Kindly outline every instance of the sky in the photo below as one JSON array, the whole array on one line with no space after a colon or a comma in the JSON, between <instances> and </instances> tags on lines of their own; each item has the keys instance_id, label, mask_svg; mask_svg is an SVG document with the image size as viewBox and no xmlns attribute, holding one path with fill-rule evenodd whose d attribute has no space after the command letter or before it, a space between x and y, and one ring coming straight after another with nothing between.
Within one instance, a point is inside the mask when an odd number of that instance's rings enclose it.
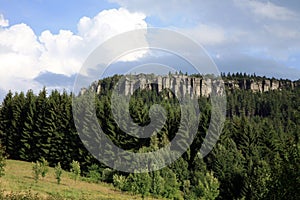
<instances>
[{"instance_id":1,"label":"sky","mask_svg":"<svg viewBox=\"0 0 300 200\"><path fill-rule=\"evenodd\" d=\"M30 89L38 91L44 86L50 89L65 89L71 92L76 75L85 60L93 50L108 39L118 34L135 29L156 27L174 30L186 35L203 46L221 72L244 72L268 77L285 78L295 80L300 78L300 2L296 0L275 1L255 0L209 0L189 0L185 1L177 0L160 1L156 0L88 0L84 1L30 0L0 0L0 100L9 90L16 91L26 91ZM130 65L130 62L138 62L139 56L133 60L127 61L126 65ZM161 61L167 58L161 57ZM160 60L156 58L156 63ZM120 63L118 67L123 67ZM144 59L148 61L152 59Z\"/></svg>"}]
</instances>

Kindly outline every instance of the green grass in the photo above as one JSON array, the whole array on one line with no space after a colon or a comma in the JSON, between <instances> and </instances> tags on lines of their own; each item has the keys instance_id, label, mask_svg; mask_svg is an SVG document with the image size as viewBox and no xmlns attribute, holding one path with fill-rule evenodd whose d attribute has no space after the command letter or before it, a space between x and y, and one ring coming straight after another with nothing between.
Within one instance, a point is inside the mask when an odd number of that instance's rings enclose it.
<instances>
[{"instance_id":1,"label":"green grass","mask_svg":"<svg viewBox=\"0 0 300 200\"><path fill-rule=\"evenodd\" d=\"M7 160L7 164L5 172L5 176L0 177L0 187L2 191L2 195L19 194L25 194L29 192L32 194L38 194L39 199L45 199L52 196L59 197L63 197L60 199L86 199L91 200L95 199L108 200L120 200L143 199L139 196L136 196L126 193L119 191L109 184L103 183L95 184L97 183L90 183L80 180L75 181L69 177L71 177L70 172L63 172L62 177L61 183L62 184L58 185L54 174L54 169L50 168L45 178L40 178L37 184L33 178L32 163L20 161L11 160ZM149 197L148 199L153 199Z\"/></svg>"}]
</instances>

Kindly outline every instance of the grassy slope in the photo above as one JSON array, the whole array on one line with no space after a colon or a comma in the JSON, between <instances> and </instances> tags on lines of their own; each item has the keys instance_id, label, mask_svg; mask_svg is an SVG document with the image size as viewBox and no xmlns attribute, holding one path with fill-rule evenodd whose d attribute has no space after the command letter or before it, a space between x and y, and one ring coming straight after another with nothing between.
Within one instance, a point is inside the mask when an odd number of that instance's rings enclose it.
<instances>
[{"instance_id":1,"label":"grassy slope","mask_svg":"<svg viewBox=\"0 0 300 200\"><path fill-rule=\"evenodd\" d=\"M70 172L63 172L62 176L62 180L60 185L57 184L54 174L54 169L49 167L49 171L45 178L40 178L37 184L33 178L32 167L32 163L25 162L21 161L9 160L8 159L5 173L7 174L0 178L0 188L6 192L25 192L30 190L33 193L37 193L41 196L45 197L50 194L58 194L68 199L102 199L106 200L111 199L121 200L138 199L142 198L139 196L133 196L127 193L122 192L118 191L108 184L102 183L98 184L90 183L78 180L77 182L70 178Z\"/></svg>"}]
</instances>

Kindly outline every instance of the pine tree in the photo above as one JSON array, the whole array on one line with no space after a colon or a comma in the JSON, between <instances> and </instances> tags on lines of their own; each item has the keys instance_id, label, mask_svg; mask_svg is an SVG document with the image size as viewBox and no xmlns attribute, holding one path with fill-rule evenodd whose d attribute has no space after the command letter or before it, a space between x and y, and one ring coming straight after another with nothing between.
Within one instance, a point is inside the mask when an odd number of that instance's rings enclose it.
<instances>
[{"instance_id":1,"label":"pine tree","mask_svg":"<svg viewBox=\"0 0 300 200\"><path fill-rule=\"evenodd\" d=\"M151 194L153 194L155 196L162 196L164 191L165 180L161 177L159 169L158 171L155 171L151 173L151 179L152 181L150 190Z\"/></svg>"},{"instance_id":2,"label":"pine tree","mask_svg":"<svg viewBox=\"0 0 300 200\"><path fill-rule=\"evenodd\" d=\"M197 198L198 197L199 199L212 200L216 199L219 195L219 188L220 184L217 178L214 177L212 172L207 172L207 173L202 175L202 176L198 182L198 185L194 186L193 191L193 192Z\"/></svg>"},{"instance_id":3,"label":"pine tree","mask_svg":"<svg viewBox=\"0 0 300 200\"><path fill-rule=\"evenodd\" d=\"M36 110L35 97L32 91L30 89L26 94L26 98L24 108L24 117L23 121L24 124L22 133L20 139L21 144L20 148L19 153L20 158L27 161L33 161L37 159L37 157L33 154L35 146L35 142L33 138L33 134L35 127L35 114Z\"/></svg>"},{"instance_id":4,"label":"pine tree","mask_svg":"<svg viewBox=\"0 0 300 200\"><path fill-rule=\"evenodd\" d=\"M5 147L8 154L15 154L13 150L14 148L14 132L15 132L14 128L15 126L14 125L16 122L14 118L13 103L13 95L11 91L9 91L5 98L4 98L0 112L0 129L2 134L0 139Z\"/></svg>"},{"instance_id":5,"label":"pine tree","mask_svg":"<svg viewBox=\"0 0 300 200\"><path fill-rule=\"evenodd\" d=\"M137 190L137 193L141 194L143 199L144 199L147 194L148 196L149 190L150 192L151 183L151 179L148 173L136 173L132 176L135 177L132 179L134 179Z\"/></svg>"},{"instance_id":6,"label":"pine tree","mask_svg":"<svg viewBox=\"0 0 300 200\"><path fill-rule=\"evenodd\" d=\"M171 199L177 197L179 193L179 184L177 180L176 175L171 169L167 168L164 168L160 171L162 179L163 178L165 182L164 187L163 197L169 198Z\"/></svg>"},{"instance_id":7,"label":"pine tree","mask_svg":"<svg viewBox=\"0 0 300 200\"><path fill-rule=\"evenodd\" d=\"M5 169L7 156L5 151L5 147L3 146L2 145L0 141L0 177L4 176L5 174Z\"/></svg>"}]
</instances>

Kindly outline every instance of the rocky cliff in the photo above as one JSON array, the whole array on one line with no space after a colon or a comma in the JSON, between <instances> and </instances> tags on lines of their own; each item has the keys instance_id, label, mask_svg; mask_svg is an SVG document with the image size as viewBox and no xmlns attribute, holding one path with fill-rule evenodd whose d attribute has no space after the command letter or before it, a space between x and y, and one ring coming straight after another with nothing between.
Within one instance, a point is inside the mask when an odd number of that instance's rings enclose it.
<instances>
[{"instance_id":1,"label":"rocky cliff","mask_svg":"<svg viewBox=\"0 0 300 200\"><path fill-rule=\"evenodd\" d=\"M254 92L265 92L273 90L292 89L296 87L300 87L300 81L296 81L272 79L265 78L259 77L252 78L246 77L232 78L224 77L223 79L203 77L204 76L190 76L179 74L181 75L176 74L161 76L140 74L138 75L134 75L122 76L119 81L117 86L118 90L122 92L126 95L133 94L134 91L139 88L142 89L154 90L160 92L165 89L169 89L177 96L188 95L192 97L198 97L203 96L207 97L211 95L212 91L219 95L225 94L225 87L227 91L238 90L250 90ZM99 81L92 84L90 88L98 94L100 94L102 87L105 87ZM87 89L82 89L83 94Z\"/></svg>"}]
</instances>

